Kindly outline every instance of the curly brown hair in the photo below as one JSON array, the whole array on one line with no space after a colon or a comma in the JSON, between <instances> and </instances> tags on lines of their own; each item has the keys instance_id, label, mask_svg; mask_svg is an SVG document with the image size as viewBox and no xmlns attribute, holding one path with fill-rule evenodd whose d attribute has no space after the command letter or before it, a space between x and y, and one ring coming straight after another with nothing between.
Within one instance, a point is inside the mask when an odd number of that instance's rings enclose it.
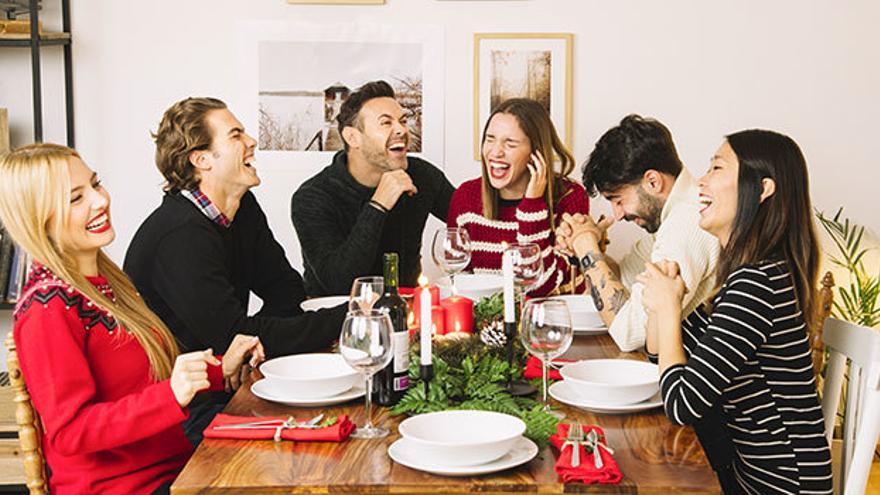
<instances>
[{"instance_id":1,"label":"curly brown hair","mask_svg":"<svg viewBox=\"0 0 880 495\"><path fill-rule=\"evenodd\" d=\"M192 151L209 149L212 141L212 132L205 118L210 111L226 109L227 105L219 99L207 97L190 97L175 103L165 112L156 133L150 133L156 144L155 158L157 167L166 181L164 191L196 189L200 180L193 165L190 163L189 156Z\"/></svg>"}]
</instances>

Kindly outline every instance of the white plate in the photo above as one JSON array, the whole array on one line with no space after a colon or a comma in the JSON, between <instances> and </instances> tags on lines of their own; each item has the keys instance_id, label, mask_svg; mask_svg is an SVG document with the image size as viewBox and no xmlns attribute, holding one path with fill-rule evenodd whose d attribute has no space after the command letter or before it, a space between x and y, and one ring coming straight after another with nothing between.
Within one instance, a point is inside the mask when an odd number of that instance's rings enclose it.
<instances>
[{"instance_id":1,"label":"white plate","mask_svg":"<svg viewBox=\"0 0 880 495\"><path fill-rule=\"evenodd\" d=\"M617 405L613 405L603 404L601 400L591 401L586 401L566 388L570 385L563 380L551 385L548 390L549 395L559 402L585 410L595 412L609 414L631 413L649 410L663 405L663 401L659 392L652 397L645 401L633 404Z\"/></svg>"},{"instance_id":2,"label":"white plate","mask_svg":"<svg viewBox=\"0 0 880 495\"><path fill-rule=\"evenodd\" d=\"M308 299L301 302L300 306L302 310L307 312L312 311L316 311L320 309L336 307L341 304L348 302L350 296L346 296L330 296Z\"/></svg>"},{"instance_id":3,"label":"white plate","mask_svg":"<svg viewBox=\"0 0 880 495\"><path fill-rule=\"evenodd\" d=\"M573 333L580 335L598 335L607 333L608 331L607 327L598 327L594 328L586 327L581 327L573 326Z\"/></svg>"},{"instance_id":4,"label":"white plate","mask_svg":"<svg viewBox=\"0 0 880 495\"><path fill-rule=\"evenodd\" d=\"M492 473L512 468L530 461L538 454L538 447L530 440L521 436L508 453L501 457L489 463L467 466L444 466L436 464L419 453L407 439L403 438L397 440L388 448L388 453L394 462L410 468L435 474L447 476L472 476Z\"/></svg>"},{"instance_id":5,"label":"white plate","mask_svg":"<svg viewBox=\"0 0 880 495\"><path fill-rule=\"evenodd\" d=\"M264 378L252 383L251 390L254 395L262 399L291 406L306 407L328 406L343 403L364 396L365 390L365 383L357 383L350 389L340 394L329 397L308 399L294 397L288 394L278 394L278 391L270 389L271 386L270 379Z\"/></svg>"}]
</instances>

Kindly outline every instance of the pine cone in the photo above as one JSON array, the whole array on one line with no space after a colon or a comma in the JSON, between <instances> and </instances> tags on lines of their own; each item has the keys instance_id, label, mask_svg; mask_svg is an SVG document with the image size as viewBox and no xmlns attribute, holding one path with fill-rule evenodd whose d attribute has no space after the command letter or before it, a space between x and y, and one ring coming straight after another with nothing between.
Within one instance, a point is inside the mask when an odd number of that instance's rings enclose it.
<instances>
[{"instance_id":1,"label":"pine cone","mask_svg":"<svg viewBox=\"0 0 880 495\"><path fill-rule=\"evenodd\" d=\"M507 342L507 337L504 331L504 322L500 319L494 319L480 331L480 338L483 343L489 347L494 348L499 348L505 346Z\"/></svg>"}]
</instances>

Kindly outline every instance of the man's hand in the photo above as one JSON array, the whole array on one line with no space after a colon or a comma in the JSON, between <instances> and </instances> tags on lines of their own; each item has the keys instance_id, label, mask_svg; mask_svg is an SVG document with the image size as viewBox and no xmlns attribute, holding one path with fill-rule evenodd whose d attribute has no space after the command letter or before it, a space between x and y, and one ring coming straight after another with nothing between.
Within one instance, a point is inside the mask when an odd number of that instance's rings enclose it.
<instances>
[{"instance_id":1,"label":"man's hand","mask_svg":"<svg viewBox=\"0 0 880 495\"><path fill-rule=\"evenodd\" d=\"M390 211L396 204L402 194L407 193L410 197L418 192L418 191L411 178L404 170L397 170L389 172L385 172L382 176L375 192L371 199L382 205L385 209Z\"/></svg>"},{"instance_id":2,"label":"man's hand","mask_svg":"<svg viewBox=\"0 0 880 495\"><path fill-rule=\"evenodd\" d=\"M646 271L636 277L644 286L642 300L644 308L649 315L657 315L661 313L677 315L681 313L683 296L687 290L680 275L678 263L665 260L655 264L650 262L645 264Z\"/></svg>"},{"instance_id":3,"label":"man's hand","mask_svg":"<svg viewBox=\"0 0 880 495\"><path fill-rule=\"evenodd\" d=\"M574 254L578 257L582 257L589 252L604 252L607 241L607 230L613 223L613 219L600 218L598 224L588 216L580 213L573 215L564 212L562 222L557 229L557 245L560 249Z\"/></svg>"},{"instance_id":4,"label":"man's hand","mask_svg":"<svg viewBox=\"0 0 880 495\"><path fill-rule=\"evenodd\" d=\"M225 386L232 391L237 390L241 383L241 371L245 356L252 353L251 364L258 364L264 357L263 349L258 337L241 334L237 334L230 345L223 357L222 368Z\"/></svg>"}]
</instances>

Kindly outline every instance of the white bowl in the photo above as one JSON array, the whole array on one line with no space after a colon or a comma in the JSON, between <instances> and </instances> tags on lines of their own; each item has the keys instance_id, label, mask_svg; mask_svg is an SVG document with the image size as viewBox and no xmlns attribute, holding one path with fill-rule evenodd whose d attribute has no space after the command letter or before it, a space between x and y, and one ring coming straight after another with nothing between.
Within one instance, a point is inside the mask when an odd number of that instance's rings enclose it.
<instances>
[{"instance_id":1,"label":"white bowl","mask_svg":"<svg viewBox=\"0 0 880 495\"><path fill-rule=\"evenodd\" d=\"M600 328L605 327L605 324L596 308L591 296L584 294L579 295L563 295L551 297L552 299L564 301L568 307L571 317L573 328Z\"/></svg>"},{"instance_id":2,"label":"white bowl","mask_svg":"<svg viewBox=\"0 0 880 495\"><path fill-rule=\"evenodd\" d=\"M265 377L270 378L285 388L290 396L302 399L313 399L334 396L352 388L359 377L358 373L347 364L340 354L320 353L285 356L267 361L260 366L260 370Z\"/></svg>"},{"instance_id":3,"label":"white bowl","mask_svg":"<svg viewBox=\"0 0 880 495\"><path fill-rule=\"evenodd\" d=\"M526 424L521 420L513 416L494 412L470 410L459 410L423 414L406 419L398 427L399 433L410 442L423 458L444 466L454 466L477 465L493 461L505 455L526 430Z\"/></svg>"},{"instance_id":4,"label":"white bowl","mask_svg":"<svg viewBox=\"0 0 880 495\"><path fill-rule=\"evenodd\" d=\"M316 311L320 309L334 307L348 302L350 296L325 296L327 297L322 297L304 300L300 304L301 309L307 312L312 311Z\"/></svg>"},{"instance_id":5,"label":"white bowl","mask_svg":"<svg viewBox=\"0 0 880 495\"><path fill-rule=\"evenodd\" d=\"M503 290L503 279L500 275L482 274L459 274L454 277L456 292L460 295L478 302L483 298L488 297Z\"/></svg>"},{"instance_id":6,"label":"white bowl","mask_svg":"<svg viewBox=\"0 0 880 495\"><path fill-rule=\"evenodd\" d=\"M560 372L566 382L571 385L571 390L583 399L595 402L600 401L605 404L612 405L634 404L645 400L656 394L659 389L659 370L657 365L647 362L625 359L591 359L565 365Z\"/></svg>"}]
</instances>

